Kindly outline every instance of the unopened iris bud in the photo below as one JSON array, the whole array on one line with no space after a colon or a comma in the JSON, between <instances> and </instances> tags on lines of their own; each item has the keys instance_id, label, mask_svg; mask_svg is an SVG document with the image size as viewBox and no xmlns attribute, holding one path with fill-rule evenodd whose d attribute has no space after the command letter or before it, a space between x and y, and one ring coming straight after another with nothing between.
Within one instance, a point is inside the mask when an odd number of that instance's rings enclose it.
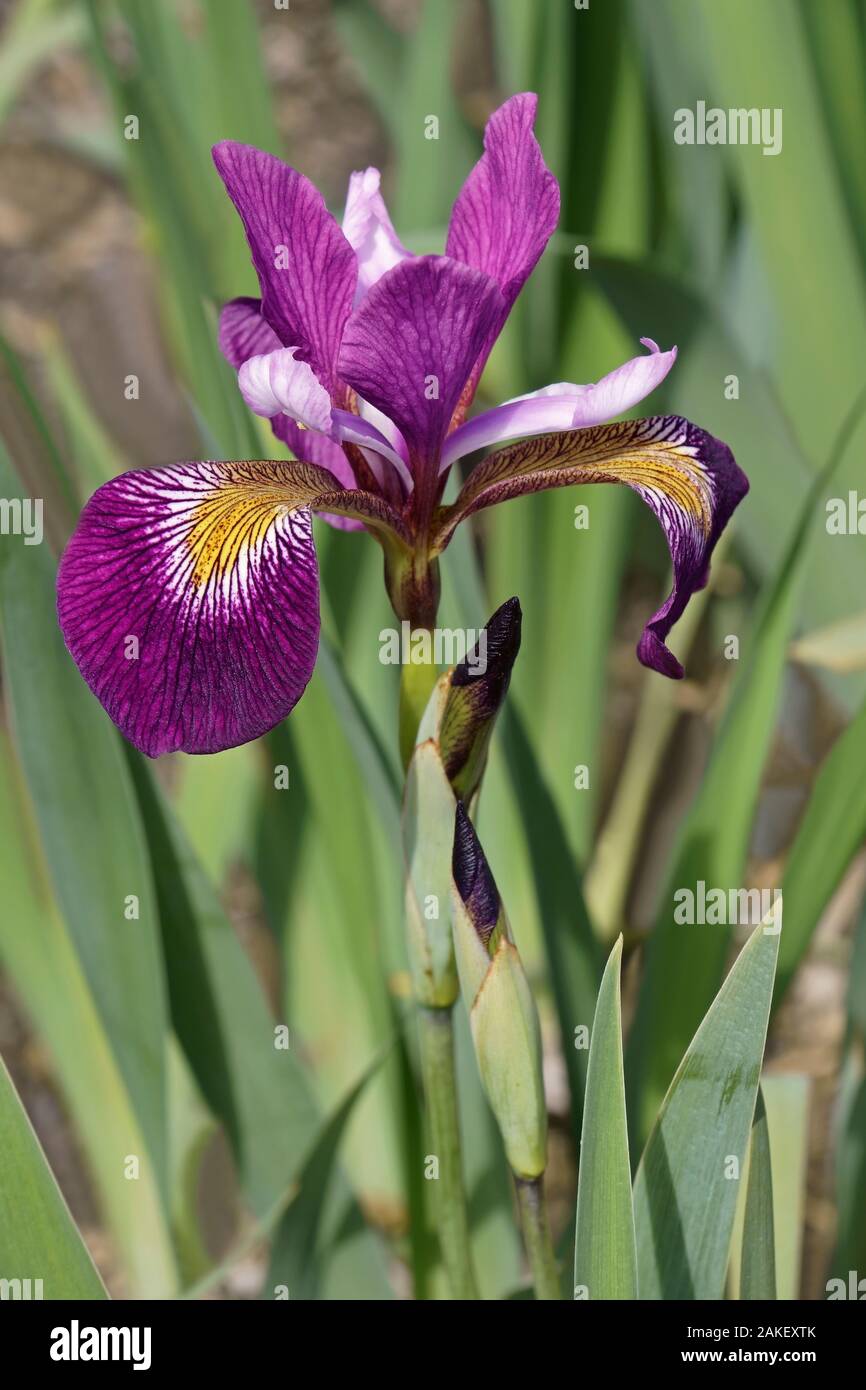
<instances>
[{"instance_id":1,"label":"unopened iris bud","mask_svg":"<svg viewBox=\"0 0 866 1390\"><path fill-rule=\"evenodd\" d=\"M453 671L439 731L439 742L444 768L456 795L460 800L469 801L478 788L485 765L494 722L506 695L514 662L520 647L522 614L519 601L515 596L500 606L484 628L474 649Z\"/></svg>"},{"instance_id":2,"label":"unopened iris bud","mask_svg":"<svg viewBox=\"0 0 866 1390\"><path fill-rule=\"evenodd\" d=\"M410 964L416 998L427 1007L449 1007L459 992L449 907L452 873L453 826L456 800L471 800L480 784L493 725L506 693L515 656L520 646L521 610L516 597L501 605L480 635L478 645L454 670L439 677L421 718L407 772L402 831L407 871L406 907Z\"/></svg>"},{"instance_id":3,"label":"unopened iris bud","mask_svg":"<svg viewBox=\"0 0 866 1390\"><path fill-rule=\"evenodd\" d=\"M481 1080L500 1129L509 1165L518 1178L533 1179L541 1176L546 1165L547 1117L542 1077L542 1049L537 1011L493 876L463 803L457 802L452 869L453 932L461 990L467 1007Z\"/></svg>"}]
</instances>

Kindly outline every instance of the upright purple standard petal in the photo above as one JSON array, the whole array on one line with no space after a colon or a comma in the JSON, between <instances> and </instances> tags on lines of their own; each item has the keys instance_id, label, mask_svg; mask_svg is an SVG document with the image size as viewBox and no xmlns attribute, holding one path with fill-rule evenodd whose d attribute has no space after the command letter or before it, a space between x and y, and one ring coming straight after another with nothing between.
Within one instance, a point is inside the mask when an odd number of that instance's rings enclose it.
<instances>
[{"instance_id":1,"label":"upright purple standard petal","mask_svg":"<svg viewBox=\"0 0 866 1390\"><path fill-rule=\"evenodd\" d=\"M318 575L309 511L302 493L292 486L289 464L193 462L123 474L102 486L89 501L62 558L58 580L58 614L65 641L84 678L126 737L150 757L178 749L196 753L215 752L258 737L286 716L303 693L314 667L319 635Z\"/></svg>"},{"instance_id":2,"label":"upright purple standard petal","mask_svg":"<svg viewBox=\"0 0 866 1390\"><path fill-rule=\"evenodd\" d=\"M479 350L502 310L502 297L495 283L488 276L446 258L429 256L405 260L379 278L346 324L340 358L340 373L360 395L392 420L407 443L416 492L416 505L422 513L432 505L438 489L439 453L453 414Z\"/></svg>"},{"instance_id":3,"label":"upright purple standard petal","mask_svg":"<svg viewBox=\"0 0 866 1390\"><path fill-rule=\"evenodd\" d=\"M343 327L352 305L357 279L357 260L354 252L314 186L299 173L272 156L249 146L226 140L213 148L215 165L243 221L262 292L262 313L284 347L296 347L332 395L338 390L336 364Z\"/></svg>"},{"instance_id":4,"label":"upright purple standard petal","mask_svg":"<svg viewBox=\"0 0 866 1390\"><path fill-rule=\"evenodd\" d=\"M489 331L473 371L470 391L474 389L490 350L516 298L556 228L560 205L558 183L546 166L533 130L538 97L526 92L510 98L490 118L484 136L485 151L464 184L452 211L446 248L446 254L489 275L498 282L503 296L502 312ZM472 398L469 393L463 404L464 409Z\"/></svg>"},{"instance_id":5,"label":"upright purple standard petal","mask_svg":"<svg viewBox=\"0 0 866 1390\"><path fill-rule=\"evenodd\" d=\"M616 482L630 486L654 512L665 534L673 563L674 583L671 595L647 623L637 648L642 663L674 679L683 676L683 669L664 641L683 611L691 595L706 583L710 558L719 536L748 489L748 480L736 463L728 446L680 416L661 416L548 435L509 446L483 460L472 471L453 505L437 512L438 528L432 539L433 554L443 551L460 520L483 508L527 493L579 483Z\"/></svg>"},{"instance_id":6,"label":"upright purple standard petal","mask_svg":"<svg viewBox=\"0 0 866 1390\"><path fill-rule=\"evenodd\" d=\"M363 171L353 172L350 178L342 231L357 254L359 271L355 302L359 301L382 275L401 260L410 257L411 253L400 242L392 223L380 191L380 171L371 167Z\"/></svg>"}]
</instances>

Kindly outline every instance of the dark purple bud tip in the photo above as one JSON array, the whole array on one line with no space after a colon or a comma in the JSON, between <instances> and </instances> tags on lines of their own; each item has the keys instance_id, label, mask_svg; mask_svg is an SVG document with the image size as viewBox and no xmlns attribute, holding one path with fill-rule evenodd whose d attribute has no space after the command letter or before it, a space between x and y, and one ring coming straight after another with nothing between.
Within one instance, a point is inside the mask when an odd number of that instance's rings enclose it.
<instances>
[{"instance_id":1,"label":"dark purple bud tip","mask_svg":"<svg viewBox=\"0 0 866 1390\"><path fill-rule=\"evenodd\" d=\"M519 600L516 596L504 602L491 617L484 630L484 651L479 644L456 666L452 678L452 687L462 687L482 679L497 685L504 678L507 683L520 646L521 638L522 612Z\"/></svg>"},{"instance_id":2,"label":"dark purple bud tip","mask_svg":"<svg viewBox=\"0 0 866 1390\"><path fill-rule=\"evenodd\" d=\"M476 646L454 670L439 735L443 764L457 798L469 801L476 792L483 772L494 721L507 693L514 661L520 646L522 615L519 600L515 597L505 602L494 614L480 634Z\"/></svg>"},{"instance_id":3,"label":"dark purple bud tip","mask_svg":"<svg viewBox=\"0 0 866 1390\"><path fill-rule=\"evenodd\" d=\"M457 802L452 867L455 886L476 931L487 947L500 917L501 901L497 888L474 828L463 803Z\"/></svg>"}]
</instances>

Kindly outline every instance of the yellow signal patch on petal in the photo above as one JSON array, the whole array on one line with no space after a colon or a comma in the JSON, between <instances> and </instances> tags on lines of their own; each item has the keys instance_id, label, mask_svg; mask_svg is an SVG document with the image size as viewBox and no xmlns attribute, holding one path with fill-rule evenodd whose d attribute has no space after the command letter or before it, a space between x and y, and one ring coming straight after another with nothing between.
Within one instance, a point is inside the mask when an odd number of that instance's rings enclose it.
<instances>
[{"instance_id":1,"label":"yellow signal patch on petal","mask_svg":"<svg viewBox=\"0 0 866 1390\"><path fill-rule=\"evenodd\" d=\"M640 661L658 671L678 679L683 668L665 645L666 635L682 613L691 594L706 582L709 560L719 535L749 487L728 446L680 416L658 416L546 434L505 447L476 464L453 504L437 511L431 549L435 555L444 550L460 521L486 507L540 490L589 483L623 483L637 493L655 514L664 532L673 564L674 586L669 596L647 624L637 648Z\"/></svg>"},{"instance_id":2,"label":"yellow signal patch on petal","mask_svg":"<svg viewBox=\"0 0 866 1390\"><path fill-rule=\"evenodd\" d=\"M264 543L269 530L277 519L288 514L303 503L287 499L285 486L275 486L272 479L252 479L249 475L250 465L241 465L237 480L232 476L204 498L195 509L186 543L193 557L192 585L200 589L212 579L219 580L236 569L250 550L257 551Z\"/></svg>"},{"instance_id":3,"label":"yellow signal patch on petal","mask_svg":"<svg viewBox=\"0 0 866 1390\"><path fill-rule=\"evenodd\" d=\"M443 549L459 520L484 506L538 490L578 483L620 482L640 492L658 510L672 510L697 528L703 539L710 536L714 518L715 488L712 473L701 456L701 441L708 437L678 417L656 417L648 420L628 421L544 435L511 445L484 459L472 471L455 504L440 513L442 525L435 549Z\"/></svg>"},{"instance_id":4,"label":"yellow signal patch on petal","mask_svg":"<svg viewBox=\"0 0 866 1390\"><path fill-rule=\"evenodd\" d=\"M90 499L62 558L58 582L58 615L67 646L87 682L127 738L151 757L179 749L192 753L212 753L256 738L283 719L300 697L314 668L319 632L318 576L309 504L331 480L325 471L271 461L233 463L194 461L152 470L134 470L109 481Z\"/></svg>"}]
</instances>

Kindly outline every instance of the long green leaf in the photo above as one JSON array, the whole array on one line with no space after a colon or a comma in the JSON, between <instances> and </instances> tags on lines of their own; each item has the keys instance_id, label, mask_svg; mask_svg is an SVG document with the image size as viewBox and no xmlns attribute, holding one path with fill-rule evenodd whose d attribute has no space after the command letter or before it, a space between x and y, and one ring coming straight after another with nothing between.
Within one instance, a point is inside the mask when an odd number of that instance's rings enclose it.
<instances>
[{"instance_id":1,"label":"long green leaf","mask_svg":"<svg viewBox=\"0 0 866 1390\"><path fill-rule=\"evenodd\" d=\"M3 1297L33 1297L96 1300L107 1298L106 1291L70 1214L2 1060L0 1061L0 1281L11 1281L13 1292L3 1291ZM30 1293L15 1292L15 1281L27 1281ZM41 1292L33 1291L41 1282Z\"/></svg>"},{"instance_id":2,"label":"long green leaf","mask_svg":"<svg viewBox=\"0 0 866 1390\"><path fill-rule=\"evenodd\" d=\"M92 1177L100 1209L119 1256L129 1294L138 1297L169 1297L176 1287L177 1277L168 1220L150 1164L141 1168L136 1182L126 1176L127 1157L143 1153L144 1139L112 1047L112 1041L97 1010L69 931L58 913L33 816L6 731L0 732L0 874L4 903L0 918L0 959L38 1037L45 1044Z\"/></svg>"},{"instance_id":3,"label":"long green leaf","mask_svg":"<svg viewBox=\"0 0 866 1390\"><path fill-rule=\"evenodd\" d=\"M850 725L838 738L821 766L804 815L788 854L783 881L783 895L786 906L785 927L781 944L776 994L776 1003L782 998L805 952L821 914L866 835L866 781L863 770L866 759L866 707L865 703Z\"/></svg>"},{"instance_id":4,"label":"long green leaf","mask_svg":"<svg viewBox=\"0 0 866 1390\"><path fill-rule=\"evenodd\" d=\"M753 230L774 308L773 369L785 405L797 423L807 452L820 459L837 422L861 385L866 338L862 265L838 179L800 6L796 0L729 0L722 6L715 0L667 0L693 67L703 75L707 84L702 90L708 105L783 111L783 147L778 155L766 158L750 143L730 143L723 152ZM834 350L809 361L799 349L798 337L803 321L819 320ZM858 460L848 459L840 481L856 488L860 477ZM819 244L823 252L810 277L802 273ZM792 220L788 211L796 203L798 215Z\"/></svg>"},{"instance_id":5,"label":"long green leaf","mask_svg":"<svg viewBox=\"0 0 866 1390\"><path fill-rule=\"evenodd\" d=\"M587 1050L574 1047L575 1029L588 1023L593 1013L601 971L599 946L593 932L583 899L580 876L568 846L555 805L535 759L523 720L514 708L506 708L502 721L505 745L516 794L526 798L525 829L531 853L533 872L549 967L550 980L557 1011L571 1094L571 1117L576 1137L580 1130L587 1063Z\"/></svg>"},{"instance_id":6,"label":"long green leaf","mask_svg":"<svg viewBox=\"0 0 866 1390\"><path fill-rule=\"evenodd\" d=\"M809 1141L809 1077L787 1073L764 1076L761 1085L767 1116L771 1162L774 1220L776 1297L781 1300L797 1300L800 1290L800 1269L803 1238Z\"/></svg>"},{"instance_id":7,"label":"long green leaf","mask_svg":"<svg viewBox=\"0 0 866 1390\"><path fill-rule=\"evenodd\" d=\"M282 1199L296 1175L318 1129L318 1112L292 1029L287 1036L269 1015L260 986L232 928L143 759L130 752L130 761L147 828L157 884L173 1023L195 1077L211 1109L225 1125L236 1156L246 1196L261 1219ZM328 1281L344 1279L346 1264L383 1288L382 1254L362 1225L357 1240L348 1248L335 1247L327 1271ZM327 1214L332 1222L361 1220L343 1179L338 1180L332 1193Z\"/></svg>"},{"instance_id":8,"label":"long green leaf","mask_svg":"<svg viewBox=\"0 0 866 1390\"><path fill-rule=\"evenodd\" d=\"M356 1105L368 1082L384 1060L385 1048L373 1060L334 1112L323 1125L298 1175L298 1191L283 1215L275 1234L264 1297L275 1297L275 1289L286 1290L285 1296L295 1300L320 1298L322 1281L321 1260L321 1235L325 1214L326 1201L333 1178L341 1142ZM358 1270L361 1281L349 1296L357 1300L386 1298L390 1296L389 1285L364 1278L364 1271Z\"/></svg>"},{"instance_id":9,"label":"long green leaf","mask_svg":"<svg viewBox=\"0 0 866 1390\"><path fill-rule=\"evenodd\" d=\"M619 979L622 953L621 936L612 949L601 983L591 1035L580 1156L576 1225L574 1273L575 1295L593 1299L634 1299L637 1292L637 1261L625 1100Z\"/></svg>"},{"instance_id":10,"label":"long green leaf","mask_svg":"<svg viewBox=\"0 0 866 1390\"><path fill-rule=\"evenodd\" d=\"M768 1122L762 1093L759 1086L751 1135L741 1266L740 1295L741 1300L776 1300L774 1210L770 1144Z\"/></svg>"},{"instance_id":11,"label":"long green leaf","mask_svg":"<svg viewBox=\"0 0 866 1390\"><path fill-rule=\"evenodd\" d=\"M165 952L173 1025L209 1108L224 1122L237 1158L248 1199L258 1216L267 1211L288 1185L316 1123L315 1107L289 1033L288 1047L278 1047L277 1022L270 1017L257 979L219 902L144 760L130 751L130 765L147 830L158 893L159 917Z\"/></svg>"},{"instance_id":12,"label":"long green leaf","mask_svg":"<svg viewBox=\"0 0 866 1390\"><path fill-rule=\"evenodd\" d=\"M399 182L395 204L395 221L402 234L409 235L412 230L427 231L446 222L451 205L476 156L474 138L452 93L451 68L456 26L462 8L452 0L422 0L419 23L403 49L404 61L399 74L401 118L395 132L398 146Z\"/></svg>"},{"instance_id":13,"label":"long green leaf","mask_svg":"<svg viewBox=\"0 0 866 1390\"><path fill-rule=\"evenodd\" d=\"M57 899L72 934L81 963L139 1119L157 1182L165 1196L168 1190L165 1109L166 1000L154 891L142 827L118 736L79 675L65 649L55 615L54 564L45 546L25 546L23 537L11 537L0 548L0 630L5 688L10 709L13 737L33 808ZM0 488L7 499L23 496L4 452L0 448Z\"/></svg>"},{"instance_id":14,"label":"long green leaf","mask_svg":"<svg viewBox=\"0 0 866 1390\"><path fill-rule=\"evenodd\" d=\"M681 1061L648 1140L635 1178L634 1197L638 1263L638 1292L641 1299L721 1299L725 1280L741 1169L744 1162L756 1100L778 952L778 933L759 925L746 943Z\"/></svg>"}]
</instances>

